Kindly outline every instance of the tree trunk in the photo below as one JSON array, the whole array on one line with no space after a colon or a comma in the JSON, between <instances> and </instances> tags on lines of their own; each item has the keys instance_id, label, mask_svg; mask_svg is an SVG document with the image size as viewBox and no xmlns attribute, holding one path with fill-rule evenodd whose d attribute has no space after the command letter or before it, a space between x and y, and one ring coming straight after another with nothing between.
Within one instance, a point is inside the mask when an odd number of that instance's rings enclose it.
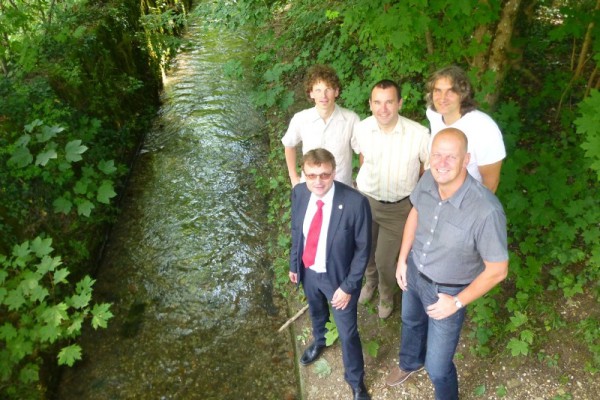
<instances>
[{"instance_id":1,"label":"tree trunk","mask_svg":"<svg viewBox=\"0 0 600 400\"><path fill-rule=\"evenodd\" d=\"M498 99L500 88L508 71L509 66L508 57L510 46L515 24L522 1L523 0L508 0L504 5L502 12L501 18L497 26L495 34L490 47L489 58L487 63L488 69L495 72L494 82L495 92L486 94L486 101L493 107Z\"/></svg>"},{"instance_id":2,"label":"tree trunk","mask_svg":"<svg viewBox=\"0 0 600 400\"><path fill-rule=\"evenodd\" d=\"M483 73L487 68L487 61L489 53L489 44L487 50L487 51L478 53L473 59L471 66L477 70L479 74ZM484 41L486 36L491 36L491 25L480 25L475 31L473 36L475 41L480 45ZM481 6L489 8L488 0L480 0Z\"/></svg>"},{"instance_id":3,"label":"tree trunk","mask_svg":"<svg viewBox=\"0 0 600 400\"><path fill-rule=\"evenodd\" d=\"M591 45L592 39L592 34L594 26L594 22L591 22L588 26L584 40L579 56L577 65L575 71L574 76L574 80L578 79L582 75L586 61L588 57L588 52ZM600 0L597 0L597 5L596 3L595 11L600 10Z\"/></svg>"}]
</instances>

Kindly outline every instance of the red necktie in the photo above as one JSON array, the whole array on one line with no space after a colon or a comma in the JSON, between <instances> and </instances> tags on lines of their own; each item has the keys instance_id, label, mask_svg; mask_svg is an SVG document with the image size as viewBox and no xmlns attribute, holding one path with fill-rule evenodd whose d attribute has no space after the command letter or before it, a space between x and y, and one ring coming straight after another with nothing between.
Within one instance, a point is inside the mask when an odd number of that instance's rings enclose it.
<instances>
[{"instance_id":1,"label":"red necktie","mask_svg":"<svg viewBox=\"0 0 600 400\"><path fill-rule=\"evenodd\" d=\"M323 212L322 208L324 204L320 199L316 202L318 208L314 215L310 225L306 240L305 248L304 250L302 259L306 269L314 264L322 223L323 217Z\"/></svg>"}]
</instances>

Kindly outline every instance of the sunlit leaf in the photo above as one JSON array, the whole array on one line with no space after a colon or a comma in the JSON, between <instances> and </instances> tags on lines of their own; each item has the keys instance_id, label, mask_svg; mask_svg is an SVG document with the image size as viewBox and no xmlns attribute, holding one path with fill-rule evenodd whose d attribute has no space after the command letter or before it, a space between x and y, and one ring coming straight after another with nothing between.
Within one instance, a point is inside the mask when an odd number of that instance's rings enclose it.
<instances>
[{"instance_id":1,"label":"sunlit leaf","mask_svg":"<svg viewBox=\"0 0 600 400\"><path fill-rule=\"evenodd\" d=\"M22 259L24 259L28 257L31 252L30 247L30 243L27 241L20 244L16 244L13 248L12 254L16 257Z\"/></svg>"},{"instance_id":2,"label":"sunlit leaf","mask_svg":"<svg viewBox=\"0 0 600 400\"><path fill-rule=\"evenodd\" d=\"M42 274L46 274L47 273L55 270L58 266L62 264L62 262L60 257L56 257L44 256L43 258L38 265L37 271Z\"/></svg>"},{"instance_id":3,"label":"sunlit leaf","mask_svg":"<svg viewBox=\"0 0 600 400\"><path fill-rule=\"evenodd\" d=\"M17 335L17 330L11 323L7 322L5 322L0 328L0 338L6 341L8 341L16 337Z\"/></svg>"},{"instance_id":4,"label":"sunlit leaf","mask_svg":"<svg viewBox=\"0 0 600 400\"><path fill-rule=\"evenodd\" d=\"M89 182L89 180L85 178L81 178L83 179L78 180L75 185L73 189L74 193L82 195L87 193Z\"/></svg>"},{"instance_id":5,"label":"sunlit leaf","mask_svg":"<svg viewBox=\"0 0 600 400\"><path fill-rule=\"evenodd\" d=\"M33 159L33 156L27 147L17 147L9 160L9 163L14 165L18 168L22 168L32 163Z\"/></svg>"},{"instance_id":6,"label":"sunlit leaf","mask_svg":"<svg viewBox=\"0 0 600 400\"><path fill-rule=\"evenodd\" d=\"M520 336L523 341L529 344L532 344L534 339L534 335L533 331L529 330L525 330L521 332Z\"/></svg>"},{"instance_id":7,"label":"sunlit leaf","mask_svg":"<svg viewBox=\"0 0 600 400\"><path fill-rule=\"evenodd\" d=\"M67 283L66 277L70 274L70 272L67 268L63 268L58 270L54 273L53 282L55 285L61 283Z\"/></svg>"},{"instance_id":8,"label":"sunlit leaf","mask_svg":"<svg viewBox=\"0 0 600 400\"><path fill-rule=\"evenodd\" d=\"M31 340L23 335L18 335L11 341L10 345L12 356L18 359L21 359L31 354L33 350L33 344Z\"/></svg>"},{"instance_id":9,"label":"sunlit leaf","mask_svg":"<svg viewBox=\"0 0 600 400\"><path fill-rule=\"evenodd\" d=\"M68 318L66 311L68 307L65 303L59 303L53 306L49 306L42 314L42 319L48 324L54 326L58 326L64 320Z\"/></svg>"},{"instance_id":10,"label":"sunlit leaf","mask_svg":"<svg viewBox=\"0 0 600 400\"><path fill-rule=\"evenodd\" d=\"M88 149L86 146L81 144L83 142L80 140L73 140L66 144L65 149L65 157L67 161L72 162L80 161L82 159L81 155Z\"/></svg>"},{"instance_id":11,"label":"sunlit leaf","mask_svg":"<svg viewBox=\"0 0 600 400\"><path fill-rule=\"evenodd\" d=\"M45 287L41 286L37 286L29 293L30 299L33 302L38 302L40 303L49 296L49 292Z\"/></svg>"},{"instance_id":12,"label":"sunlit leaf","mask_svg":"<svg viewBox=\"0 0 600 400\"><path fill-rule=\"evenodd\" d=\"M485 385L480 385L476 387L474 391L474 395L478 396L482 396L485 394L486 390L486 389Z\"/></svg>"},{"instance_id":13,"label":"sunlit leaf","mask_svg":"<svg viewBox=\"0 0 600 400\"><path fill-rule=\"evenodd\" d=\"M31 245L30 247L37 257L40 258L45 256L49 254L54 250L52 246L52 238L42 238L38 236L33 240L31 241Z\"/></svg>"},{"instance_id":14,"label":"sunlit leaf","mask_svg":"<svg viewBox=\"0 0 600 400\"><path fill-rule=\"evenodd\" d=\"M107 161L103 160L98 163L98 169L104 173L104 174L109 175L115 172L117 169L114 164L114 160L109 160Z\"/></svg>"},{"instance_id":15,"label":"sunlit leaf","mask_svg":"<svg viewBox=\"0 0 600 400\"><path fill-rule=\"evenodd\" d=\"M54 211L58 213L68 214L71 210L73 205L71 201L68 200L63 197L58 197L53 203Z\"/></svg>"},{"instance_id":16,"label":"sunlit leaf","mask_svg":"<svg viewBox=\"0 0 600 400\"><path fill-rule=\"evenodd\" d=\"M44 342L53 343L60 338L61 328L57 325L51 324L47 324L39 328L39 332L40 340Z\"/></svg>"},{"instance_id":17,"label":"sunlit leaf","mask_svg":"<svg viewBox=\"0 0 600 400\"><path fill-rule=\"evenodd\" d=\"M29 384L39 381L39 366L35 364L31 363L27 363L27 364L23 366L19 372L19 379L22 383Z\"/></svg>"},{"instance_id":18,"label":"sunlit leaf","mask_svg":"<svg viewBox=\"0 0 600 400\"><path fill-rule=\"evenodd\" d=\"M380 347L378 343L376 341L372 340L363 345L367 353L372 357L376 358L378 353L379 347Z\"/></svg>"},{"instance_id":19,"label":"sunlit leaf","mask_svg":"<svg viewBox=\"0 0 600 400\"><path fill-rule=\"evenodd\" d=\"M79 318L73 318L71 324L67 329L67 331L68 335L73 336L80 333L81 331L82 326L83 322L83 318L81 317L77 317Z\"/></svg>"},{"instance_id":20,"label":"sunlit leaf","mask_svg":"<svg viewBox=\"0 0 600 400\"><path fill-rule=\"evenodd\" d=\"M72 366L76 361L81 360L82 348L78 345L75 344L62 348L58 355L58 365L65 365Z\"/></svg>"},{"instance_id":21,"label":"sunlit leaf","mask_svg":"<svg viewBox=\"0 0 600 400\"><path fill-rule=\"evenodd\" d=\"M521 355L525 356L528 355L529 351L529 345L525 342L524 341L513 338L509 341L509 342L507 346L513 356L517 356Z\"/></svg>"},{"instance_id":22,"label":"sunlit leaf","mask_svg":"<svg viewBox=\"0 0 600 400\"><path fill-rule=\"evenodd\" d=\"M21 306L25 304L26 301L21 290L19 289L15 289L9 291L4 301L4 304L7 305L9 311L19 310Z\"/></svg>"},{"instance_id":23,"label":"sunlit leaf","mask_svg":"<svg viewBox=\"0 0 600 400\"><path fill-rule=\"evenodd\" d=\"M95 208L94 204L90 201L86 199L80 201L77 205L77 209L78 215L82 215L88 217L91 215L91 211Z\"/></svg>"},{"instance_id":24,"label":"sunlit leaf","mask_svg":"<svg viewBox=\"0 0 600 400\"><path fill-rule=\"evenodd\" d=\"M42 143L46 142L55 137L56 137L56 135L64 130L64 128L57 126L49 127L47 126L43 126L41 130L43 131L41 133L36 135L36 138L38 142Z\"/></svg>"},{"instance_id":25,"label":"sunlit leaf","mask_svg":"<svg viewBox=\"0 0 600 400\"><path fill-rule=\"evenodd\" d=\"M82 293L87 292L91 293L95 280L90 277L91 276L87 275L79 281L76 286L76 292L78 293Z\"/></svg>"},{"instance_id":26,"label":"sunlit leaf","mask_svg":"<svg viewBox=\"0 0 600 400\"><path fill-rule=\"evenodd\" d=\"M58 155L57 154L56 150L52 149L50 149L38 154L36 158L35 165L45 166L51 158L52 159L56 159Z\"/></svg>"},{"instance_id":27,"label":"sunlit leaf","mask_svg":"<svg viewBox=\"0 0 600 400\"><path fill-rule=\"evenodd\" d=\"M116 196L116 192L114 190L113 183L109 181L105 180L98 189L97 198L98 201L105 204L109 204L110 203L110 199Z\"/></svg>"},{"instance_id":28,"label":"sunlit leaf","mask_svg":"<svg viewBox=\"0 0 600 400\"><path fill-rule=\"evenodd\" d=\"M93 316L92 321L92 325L94 329L97 329L98 327L105 328L107 327L107 321L113 317L113 315L110 310L110 304L107 303L95 304L91 312Z\"/></svg>"},{"instance_id":29,"label":"sunlit leaf","mask_svg":"<svg viewBox=\"0 0 600 400\"><path fill-rule=\"evenodd\" d=\"M31 122L31 123L24 126L25 131L29 133L33 132L34 129L39 126L43 125L43 123L41 120L37 119Z\"/></svg>"},{"instance_id":30,"label":"sunlit leaf","mask_svg":"<svg viewBox=\"0 0 600 400\"><path fill-rule=\"evenodd\" d=\"M81 309L87 306L89 303L91 299L91 294L89 293L81 293L83 294L78 294L74 295L69 298L68 302L73 308L77 309Z\"/></svg>"}]
</instances>

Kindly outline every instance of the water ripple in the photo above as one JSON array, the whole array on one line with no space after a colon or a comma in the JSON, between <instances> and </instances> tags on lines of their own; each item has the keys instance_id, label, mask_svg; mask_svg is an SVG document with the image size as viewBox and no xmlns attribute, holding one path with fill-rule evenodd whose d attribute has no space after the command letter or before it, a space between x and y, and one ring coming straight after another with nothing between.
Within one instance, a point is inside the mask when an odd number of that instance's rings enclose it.
<instances>
[{"instance_id":1,"label":"water ripple","mask_svg":"<svg viewBox=\"0 0 600 400\"><path fill-rule=\"evenodd\" d=\"M293 358L288 338L275 332L287 316L278 304L283 302L272 292L272 271L265 261L266 200L257 192L248 170L266 162L266 149L258 139L262 118L253 110L247 97L248 88L222 75L223 61L239 54L252 57L245 36L204 30L198 24L190 29L186 51L179 56L165 84L162 107L152 130L148 134L133 172L122 215L115 227L99 274L95 292L101 301L111 301L115 317L106 330L85 333L83 337L85 360L64 375L60 399L109 399L124 398L181 399L280 399L296 391Z\"/></svg>"}]
</instances>

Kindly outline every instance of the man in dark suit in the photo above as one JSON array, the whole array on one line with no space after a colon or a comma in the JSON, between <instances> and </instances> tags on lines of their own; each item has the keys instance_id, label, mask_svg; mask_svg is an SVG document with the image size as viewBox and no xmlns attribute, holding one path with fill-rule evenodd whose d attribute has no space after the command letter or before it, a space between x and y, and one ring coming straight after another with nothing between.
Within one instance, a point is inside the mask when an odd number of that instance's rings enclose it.
<instances>
[{"instance_id":1,"label":"man in dark suit","mask_svg":"<svg viewBox=\"0 0 600 400\"><path fill-rule=\"evenodd\" d=\"M324 149L314 149L303 155L302 168L307 181L295 186L292 191L292 245L290 253L290 280L297 284L302 283L309 307L312 324L314 341L306 349L300 360L301 364L308 365L317 360L325 348L326 323L329 319L329 305L330 303L341 343L346 380L352 389L355 400L369 400L370 398L364 383L364 363L357 323L357 304L363 277L369 258L371 243L371 214L368 200L353 188L334 180L336 164L333 154Z\"/></svg>"}]
</instances>

